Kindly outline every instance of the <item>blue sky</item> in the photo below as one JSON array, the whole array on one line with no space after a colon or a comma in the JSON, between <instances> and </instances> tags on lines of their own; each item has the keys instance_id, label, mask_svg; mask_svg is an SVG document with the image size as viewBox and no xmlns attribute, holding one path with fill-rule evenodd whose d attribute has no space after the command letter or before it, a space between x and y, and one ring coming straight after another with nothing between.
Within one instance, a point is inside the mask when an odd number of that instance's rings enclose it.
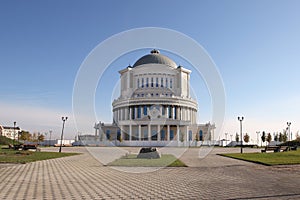
<instances>
[{"instance_id":1,"label":"blue sky","mask_svg":"<svg viewBox=\"0 0 300 200\"><path fill-rule=\"evenodd\" d=\"M15 120L21 128L34 132L46 132L52 129L56 138L60 134L61 124L61 116L69 115L69 120L66 125L66 134L68 138L73 138L77 132L72 115L72 96L74 80L81 64L89 53L102 41L115 34L129 29L145 27L159 27L172 29L184 33L195 40L204 47L216 64L223 79L226 92L226 113L223 131L232 134L239 131L237 116L241 115L245 116L244 125L244 130L256 138L255 131L266 131L271 133L285 129L287 120L292 122L291 130L295 134L300 128L300 96L299 91L300 59L299 55L300 49L300 1L267 1L237 1L232 0L216 1L60 1L8 1L2 0L0 4L0 66L1 70L0 89L0 124L12 125ZM102 88L100 83L96 93L96 111L99 120L111 122L111 116L109 110L111 102L103 109L101 94L111 97L111 90ZM200 107L200 122L210 121L210 100L209 94L199 78L199 83L203 89L199 94L202 101ZM145 51L139 51L131 55L132 60L121 59L112 64L108 74L112 81L117 80L119 75L113 71L134 63L135 60L144 55ZM91 122L91 130L78 130L84 132L93 132L93 122Z\"/></svg>"}]
</instances>

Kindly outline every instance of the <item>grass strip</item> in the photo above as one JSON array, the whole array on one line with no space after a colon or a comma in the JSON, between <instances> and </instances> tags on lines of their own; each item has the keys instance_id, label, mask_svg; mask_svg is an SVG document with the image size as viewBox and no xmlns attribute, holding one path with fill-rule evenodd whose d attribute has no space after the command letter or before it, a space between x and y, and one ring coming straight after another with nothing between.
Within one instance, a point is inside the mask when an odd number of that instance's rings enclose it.
<instances>
[{"instance_id":1,"label":"grass strip","mask_svg":"<svg viewBox=\"0 0 300 200\"><path fill-rule=\"evenodd\" d=\"M69 153L49 152L39 152L25 151L21 151L9 149L6 149L0 148L0 163L19 163L23 164L25 163L38 161L43 160L51 159L69 156L76 155L78 155L78 153Z\"/></svg>"},{"instance_id":2,"label":"grass strip","mask_svg":"<svg viewBox=\"0 0 300 200\"><path fill-rule=\"evenodd\" d=\"M131 155L124 156L108 164L108 166L117 166L136 167L187 167L182 161L178 159L174 156L169 154L162 154L161 158L155 159L145 159L137 158L137 155L133 154L129 154Z\"/></svg>"},{"instance_id":3,"label":"grass strip","mask_svg":"<svg viewBox=\"0 0 300 200\"><path fill-rule=\"evenodd\" d=\"M281 152L275 153L247 153L239 154L241 153L223 154L219 154L219 155L228 157L241 160L257 163L270 166L275 165L287 165L300 164L300 149L296 151Z\"/></svg>"}]
</instances>

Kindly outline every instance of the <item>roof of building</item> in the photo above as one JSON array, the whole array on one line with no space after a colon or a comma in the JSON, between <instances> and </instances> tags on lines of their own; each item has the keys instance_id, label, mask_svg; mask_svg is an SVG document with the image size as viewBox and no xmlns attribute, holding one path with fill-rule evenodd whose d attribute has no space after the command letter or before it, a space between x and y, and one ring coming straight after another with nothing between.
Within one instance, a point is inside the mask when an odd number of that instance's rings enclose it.
<instances>
[{"instance_id":1,"label":"roof of building","mask_svg":"<svg viewBox=\"0 0 300 200\"><path fill-rule=\"evenodd\" d=\"M2 126L4 130L5 129L11 129L14 130L12 129L19 130L20 130L20 127L14 127L6 126Z\"/></svg>"},{"instance_id":2,"label":"roof of building","mask_svg":"<svg viewBox=\"0 0 300 200\"><path fill-rule=\"evenodd\" d=\"M166 56L161 54L160 53L158 50L155 49L151 51L151 54L146 55L137 60L133 66L134 67L146 64L161 64L169 66L175 68L177 68L177 65L173 60Z\"/></svg>"}]
</instances>

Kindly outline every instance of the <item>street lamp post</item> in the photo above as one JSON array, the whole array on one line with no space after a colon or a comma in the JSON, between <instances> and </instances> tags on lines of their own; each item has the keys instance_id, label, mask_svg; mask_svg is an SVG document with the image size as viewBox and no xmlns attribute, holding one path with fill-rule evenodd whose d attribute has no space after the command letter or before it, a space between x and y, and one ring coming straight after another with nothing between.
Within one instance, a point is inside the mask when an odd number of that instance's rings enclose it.
<instances>
[{"instance_id":1,"label":"street lamp post","mask_svg":"<svg viewBox=\"0 0 300 200\"><path fill-rule=\"evenodd\" d=\"M259 146L259 137L260 131L256 131L257 135L257 146Z\"/></svg>"},{"instance_id":2,"label":"street lamp post","mask_svg":"<svg viewBox=\"0 0 300 200\"><path fill-rule=\"evenodd\" d=\"M289 140L290 142L291 140L290 130L291 122L287 122L288 128L289 134L288 132L289 136L288 134Z\"/></svg>"},{"instance_id":3,"label":"street lamp post","mask_svg":"<svg viewBox=\"0 0 300 200\"><path fill-rule=\"evenodd\" d=\"M14 123L14 138L13 142L15 145L15 132L16 122L12 122Z\"/></svg>"},{"instance_id":4,"label":"street lamp post","mask_svg":"<svg viewBox=\"0 0 300 200\"><path fill-rule=\"evenodd\" d=\"M50 135L49 142L49 148L51 145L51 140L52 130L49 130Z\"/></svg>"},{"instance_id":5,"label":"street lamp post","mask_svg":"<svg viewBox=\"0 0 300 200\"><path fill-rule=\"evenodd\" d=\"M243 144L242 131L242 122L244 119L244 117L238 117L238 119L240 122L240 130L241 144L241 155L243 152Z\"/></svg>"},{"instance_id":6,"label":"street lamp post","mask_svg":"<svg viewBox=\"0 0 300 200\"><path fill-rule=\"evenodd\" d=\"M67 122L68 117L62 117L63 125L62 127L61 140L59 151L60 153L61 151L62 145L63 135L64 127L66 120Z\"/></svg>"}]
</instances>

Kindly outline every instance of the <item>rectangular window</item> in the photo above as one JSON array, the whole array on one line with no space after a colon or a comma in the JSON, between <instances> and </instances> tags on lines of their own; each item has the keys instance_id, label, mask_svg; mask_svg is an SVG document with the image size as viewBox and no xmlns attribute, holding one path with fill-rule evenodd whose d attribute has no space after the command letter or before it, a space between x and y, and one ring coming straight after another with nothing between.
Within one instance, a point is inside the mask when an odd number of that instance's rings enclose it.
<instances>
[{"instance_id":1,"label":"rectangular window","mask_svg":"<svg viewBox=\"0 0 300 200\"><path fill-rule=\"evenodd\" d=\"M160 79L156 78L156 86L157 88L159 84L158 81Z\"/></svg>"},{"instance_id":2,"label":"rectangular window","mask_svg":"<svg viewBox=\"0 0 300 200\"><path fill-rule=\"evenodd\" d=\"M143 114L146 115L147 115L147 106L144 106L144 110Z\"/></svg>"},{"instance_id":3,"label":"rectangular window","mask_svg":"<svg viewBox=\"0 0 300 200\"><path fill-rule=\"evenodd\" d=\"M162 115L165 115L165 106L162 106Z\"/></svg>"},{"instance_id":4,"label":"rectangular window","mask_svg":"<svg viewBox=\"0 0 300 200\"><path fill-rule=\"evenodd\" d=\"M163 78L161 78L161 87L163 87Z\"/></svg>"},{"instance_id":5,"label":"rectangular window","mask_svg":"<svg viewBox=\"0 0 300 200\"><path fill-rule=\"evenodd\" d=\"M138 109L137 118L141 118L141 106L138 106Z\"/></svg>"},{"instance_id":6,"label":"rectangular window","mask_svg":"<svg viewBox=\"0 0 300 200\"><path fill-rule=\"evenodd\" d=\"M168 78L166 78L166 85L165 83L167 89L168 87Z\"/></svg>"},{"instance_id":7,"label":"rectangular window","mask_svg":"<svg viewBox=\"0 0 300 200\"><path fill-rule=\"evenodd\" d=\"M151 79L151 87L153 87L153 76Z\"/></svg>"},{"instance_id":8,"label":"rectangular window","mask_svg":"<svg viewBox=\"0 0 300 200\"><path fill-rule=\"evenodd\" d=\"M170 88L174 87L173 86L173 82L171 78L170 80Z\"/></svg>"},{"instance_id":9,"label":"rectangular window","mask_svg":"<svg viewBox=\"0 0 300 200\"><path fill-rule=\"evenodd\" d=\"M135 119L135 107L132 107L132 111L131 115L132 113L132 118L130 119Z\"/></svg>"},{"instance_id":10,"label":"rectangular window","mask_svg":"<svg viewBox=\"0 0 300 200\"><path fill-rule=\"evenodd\" d=\"M172 116L172 107L170 105L168 108L168 117L171 118Z\"/></svg>"},{"instance_id":11,"label":"rectangular window","mask_svg":"<svg viewBox=\"0 0 300 200\"><path fill-rule=\"evenodd\" d=\"M146 86L148 89L149 83L149 78L146 78Z\"/></svg>"},{"instance_id":12,"label":"rectangular window","mask_svg":"<svg viewBox=\"0 0 300 200\"><path fill-rule=\"evenodd\" d=\"M137 88L141 87L140 86L140 83L138 78L137 80Z\"/></svg>"},{"instance_id":13,"label":"rectangular window","mask_svg":"<svg viewBox=\"0 0 300 200\"><path fill-rule=\"evenodd\" d=\"M144 78L142 78L142 89L144 86Z\"/></svg>"}]
</instances>

